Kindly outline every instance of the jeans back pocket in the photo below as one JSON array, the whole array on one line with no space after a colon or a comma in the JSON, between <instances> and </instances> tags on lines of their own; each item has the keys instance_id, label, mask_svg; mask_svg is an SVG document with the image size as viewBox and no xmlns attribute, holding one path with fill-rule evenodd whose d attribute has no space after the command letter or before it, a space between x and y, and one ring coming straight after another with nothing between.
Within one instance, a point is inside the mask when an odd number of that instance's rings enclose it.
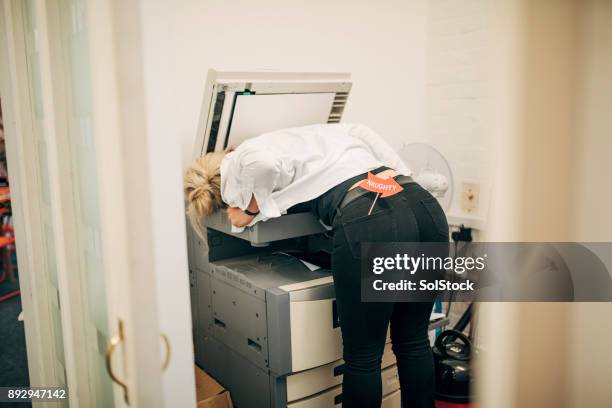
<instances>
[{"instance_id":1,"label":"jeans back pocket","mask_svg":"<svg viewBox=\"0 0 612 408\"><path fill-rule=\"evenodd\" d=\"M388 210L383 210L369 215L365 215L341 223L345 240L350 249L352 256L356 259L361 259L361 242L392 242L397 241L398 235L397 221L392 211Z\"/></svg>"}]
</instances>

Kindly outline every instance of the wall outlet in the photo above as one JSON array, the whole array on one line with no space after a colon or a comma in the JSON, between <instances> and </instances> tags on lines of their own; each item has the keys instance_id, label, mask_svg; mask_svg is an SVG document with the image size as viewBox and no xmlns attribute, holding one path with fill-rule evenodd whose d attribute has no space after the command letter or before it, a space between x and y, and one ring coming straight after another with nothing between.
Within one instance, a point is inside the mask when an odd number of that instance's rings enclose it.
<instances>
[{"instance_id":1,"label":"wall outlet","mask_svg":"<svg viewBox=\"0 0 612 408\"><path fill-rule=\"evenodd\" d=\"M461 208L463 212L469 214L473 214L477 213L479 209L480 191L480 184L475 182L462 182L461 204Z\"/></svg>"}]
</instances>

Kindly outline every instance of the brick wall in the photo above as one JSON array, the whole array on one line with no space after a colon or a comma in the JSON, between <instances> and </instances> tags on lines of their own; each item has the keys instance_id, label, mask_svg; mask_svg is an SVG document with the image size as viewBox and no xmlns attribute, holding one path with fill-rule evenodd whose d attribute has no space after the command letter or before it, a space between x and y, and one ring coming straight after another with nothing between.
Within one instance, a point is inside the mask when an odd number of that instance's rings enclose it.
<instances>
[{"instance_id":1,"label":"brick wall","mask_svg":"<svg viewBox=\"0 0 612 408\"><path fill-rule=\"evenodd\" d=\"M463 181L476 182L480 184L479 210L474 215L482 217L486 216L491 185L491 151L487 148L486 119L486 106L489 96L487 90L487 66L489 42L485 4L485 0L428 0L428 81L427 85L428 101L427 125L429 142L442 152L449 162L455 178L455 192L452 213L461 215L461 194Z\"/></svg>"}]
</instances>

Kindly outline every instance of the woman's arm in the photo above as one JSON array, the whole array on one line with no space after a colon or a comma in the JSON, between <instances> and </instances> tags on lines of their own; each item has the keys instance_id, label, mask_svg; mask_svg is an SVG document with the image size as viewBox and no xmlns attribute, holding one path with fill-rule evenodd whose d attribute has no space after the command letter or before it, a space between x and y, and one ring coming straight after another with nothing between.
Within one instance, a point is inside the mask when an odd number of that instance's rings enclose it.
<instances>
[{"instance_id":1,"label":"woman's arm","mask_svg":"<svg viewBox=\"0 0 612 408\"><path fill-rule=\"evenodd\" d=\"M243 227L251 223L257 217L246 214L244 210L254 213L261 213L258 219L266 219L280 216L280 212L271 195L279 186L281 166L279 161L270 152L259 149L253 149L242 151L231 152L221 165L222 183L221 189L223 201L228 205L228 216L232 224L237 227Z\"/></svg>"},{"instance_id":2,"label":"woman's arm","mask_svg":"<svg viewBox=\"0 0 612 408\"><path fill-rule=\"evenodd\" d=\"M239 227L243 227L249 224L254 219L256 215L250 215L238 207L228 207L227 211L228 217L232 225ZM247 208L250 213L256 214L260 212L255 196L253 195Z\"/></svg>"}]
</instances>

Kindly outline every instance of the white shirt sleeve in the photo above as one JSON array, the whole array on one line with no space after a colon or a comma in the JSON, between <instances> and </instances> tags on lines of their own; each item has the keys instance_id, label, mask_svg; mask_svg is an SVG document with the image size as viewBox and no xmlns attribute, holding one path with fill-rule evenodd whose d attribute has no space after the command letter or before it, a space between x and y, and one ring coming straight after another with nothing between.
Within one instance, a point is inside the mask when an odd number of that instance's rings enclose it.
<instances>
[{"instance_id":1,"label":"white shirt sleeve","mask_svg":"<svg viewBox=\"0 0 612 408\"><path fill-rule=\"evenodd\" d=\"M353 137L360 140L367 145L375 157L386 166L396 170L400 173L407 176L412 175L412 172L401 159L399 156L383 138L367 126L359 124L354 125L349 125L348 134Z\"/></svg>"},{"instance_id":2,"label":"white shirt sleeve","mask_svg":"<svg viewBox=\"0 0 612 408\"><path fill-rule=\"evenodd\" d=\"M240 149L226 155L221 164L221 192L223 201L230 207L237 207L243 210L247 208L253 195L254 195L258 205L260 213L253 222L281 216L278 206L272 197L272 193L279 187L281 165L280 161L268 152L258 149Z\"/></svg>"}]
</instances>

